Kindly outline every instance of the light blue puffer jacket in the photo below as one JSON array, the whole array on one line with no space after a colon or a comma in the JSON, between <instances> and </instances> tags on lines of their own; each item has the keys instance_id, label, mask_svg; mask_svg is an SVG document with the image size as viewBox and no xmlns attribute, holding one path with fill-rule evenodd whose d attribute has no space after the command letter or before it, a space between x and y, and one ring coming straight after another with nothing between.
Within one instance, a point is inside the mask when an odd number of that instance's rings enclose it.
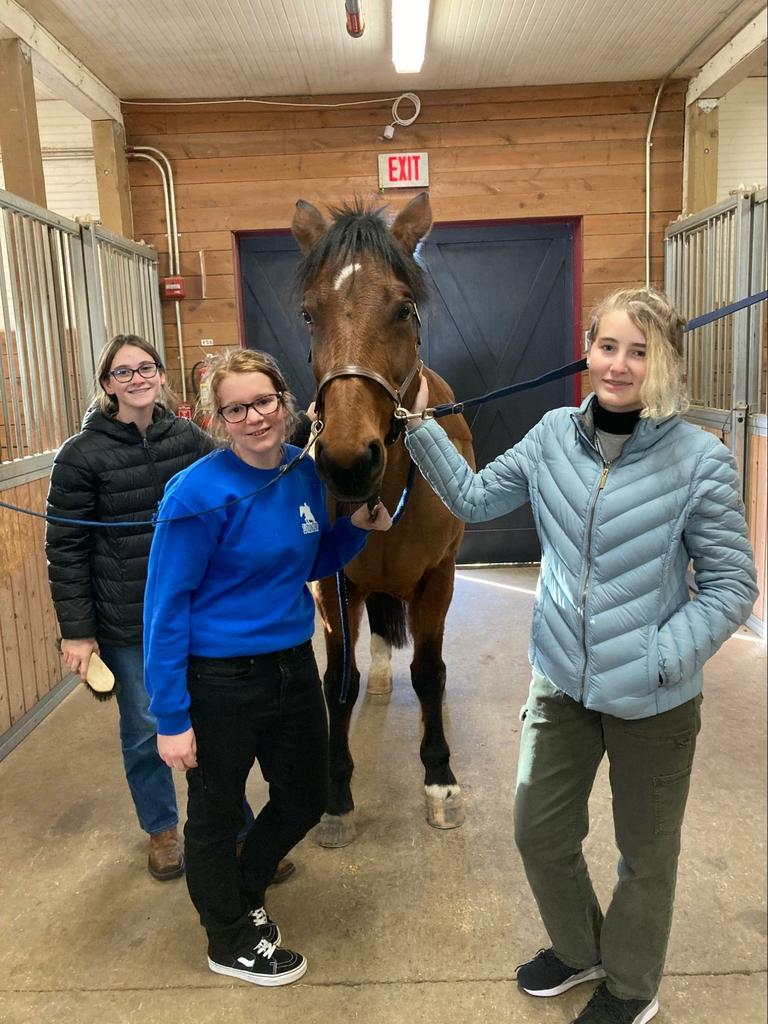
<instances>
[{"instance_id":1,"label":"light blue puffer jacket","mask_svg":"<svg viewBox=\"0 0 768 1024\"><path fill-rule=\"evenodd\" d=\"M409 432L406 444L424 476L454 514L469 523L502 516L530 500L542 548L542 562L534 609L529 655L532 666L571 697L591 709L626 719L644 718L673 708L702 692L702 666L749 615L757 595L754 566L739 494L737 473L729 451L718 439L674 416L664 420L641 419L619 457L606 469L595 446L590 394L579 409L561 408L550 412L516 445L475 475L433 419ZM691 601L686 578L689 558L693 563L698 595Z\"/></svg>"}]
</instances>

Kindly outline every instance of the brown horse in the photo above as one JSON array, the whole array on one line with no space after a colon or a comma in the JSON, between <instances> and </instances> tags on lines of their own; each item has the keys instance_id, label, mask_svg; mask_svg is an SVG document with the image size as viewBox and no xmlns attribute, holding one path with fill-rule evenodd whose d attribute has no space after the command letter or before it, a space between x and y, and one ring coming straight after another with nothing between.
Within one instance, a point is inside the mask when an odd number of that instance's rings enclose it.
<instances>
[{"instance_id":1,"label":"brown horse","mask_svg":"<svg viewBox=\"0 0 768 1024\"><path fill-rule=\"evenodd\" d=\"M426 193L411 200L389 229L380 212L359 202L333 211L330 226L316 207L300 199L293 220L293 233L304 254L299 280L303 291L303 315L312 332L311 356L318 387L317 410L323 426L315 447L316 466L332 495L342 502L361 502L379 497L392 513L406 484L410 460L403 441L402 422L392 415L397 404L409 408L419 386L419 316L416 304L425 294L424 278L412 255L431 225L431 211ZM353 653L365 602L371 626L372 661L367 692L382 694L391 691L390 646L403 646L406 639L405 612L413 642L412 683L421 705L423 729L420 755L424 765L428 821L437 828L457 828L464 820L462 793L450 766L450 753L443 729L442 706L446 674L442 654L444 623L453 593L455 558L464 526L453 517L418 474L401 520L388 532L372 534L364 551L346 569L350 636ZM325 579L316 587L316 598L324 622L328 667L323 681L330 721L330 771L328 809L315 835L322 846L344 846L353 839L352 759L348 743L349 718L359 691L360 676L353 660L349 699L339 704L343 657L335 580ZM471 436L463 417L455 415L443 420L447 433L467 459L472 461ZM422 369L429 382L430 405L453 399L449 386L432 370Z\"/></svg>"}]
</instances>

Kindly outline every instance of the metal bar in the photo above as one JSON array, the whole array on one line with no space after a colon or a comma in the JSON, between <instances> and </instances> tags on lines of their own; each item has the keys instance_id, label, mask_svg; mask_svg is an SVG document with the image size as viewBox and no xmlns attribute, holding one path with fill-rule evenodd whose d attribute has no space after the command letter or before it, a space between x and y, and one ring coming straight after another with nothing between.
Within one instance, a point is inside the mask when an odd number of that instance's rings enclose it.
<instances>
[{"instance_id":1,"label":"metal bar","mask_svg":"<svg viewBox=\"0 0 768 1024\"><path fill-rule=\"evenodd\" d=\"M46 271L45 248L48 227L40 223L32 223L32 231L34 239L36 266L37 297L42 330L38 342L39 365L43 371L40 380L41 393L47 394L44 417L47 433L46 451L56 447L62 442L59 422L60 414L60 387L61 375L57 373L54 361L53 328L51 316L53 312L52 296Z\"/></svg>"},{"instance_id":2,"label":"metal bar","mask_svg":"<svg viewBox=\"0 0 768 1024\"><path fill-rule=\"evenodd\" d=\"M26 217L30 217L38 221L60 229L74 235L79 234L79 224L69 219L21 198L12 193L0 189L0 207L7 209L12 212L20 214Z\"/></svg>"},{"instance_id":3,"label":"metal bar","mask_svg":"<svg viewBox=\"0 0 768 1024\"><path fill-rule=\"evenodd\" d=\"M25 261L22 251L23 247L19 242L19 214L11 212L8 222L9 238L9 247L13 254L11 260L12 273L10 280L16 330L16 359L19 372L19 385L21 393L22 431L23 443L20 455L33 454L34 426L34 416L31 416L32 402L29 387L29 376L26 360L28 352L28 328L21 295L23 284L23 265ZM30 417L33 422L30 426Z\"/></svg>"},{"instance_id":4,"label":"metal bar","mask_svg":"<svg viewBox=\"0 0 768 1024\"><path fill-rule=\"evenodd\" d=\"M48 270L51 291L56 319L56 335L55 358L61 385L61 401L62 405L61 432L65 438L74 432L74 392L67 352L67 326L65 318L66 297L62 289L63 279L61 271L62 252L60 246L61 232L55 229L49 229Z\"/></svg>"},{"instance_id":5,"label":"metal bar","mask_svg":"<svg viewBox=\"0 0 768 1024\"><path fill-rule=\"evenodd\" d=\"M30 374L30 390L34 412L34 425L37 441L34 451L48 451L48 441L44 410L47 405L47 397L42 391L43 367L39 339L42 333L39 306L36 300L36 293L34 223L30 218L24 217L21 223L23 233L25 254L24 264L25 274L21 275L23 286L25 313L25 321L27 325L26 346L26 356ZM28 430L28 436L32 438L32 432Z\"/></svg>"},{"instance_id":6,"label":"metal bar","mask_svg":"<svg viewBox=\"0 0 768 1024\"><path fill-rule=\"evenodd\" d=\"M679 234L685 234L705 225L711 218L734 208L738 197L731 197L715 205L672 224L666 229L665 236L670 237Z\"/></svg>"},{"instance_id":7,"label":"metal bar","mask_svg":"<svg viewBox=\"0 0 768 1024\"><path fill-rule=\"evenodd\" d=\"M0 445L0 463L12 460L14 448L13 429L16 425L16 421L11 416L11 407L9 403L9 391L15 391L15 377L12 371L10 340L13 329L13 324L9 315L6 284L5 280L6 268L10 261L10 257L4 258L3 236L0 234L0 316L2 320L2 333L5 352L5 359L0 349L0 406L2 410L6 457L5 459ZM8 368L8 382L6 385L6 364Z\"/></svg>"}]
</instances>

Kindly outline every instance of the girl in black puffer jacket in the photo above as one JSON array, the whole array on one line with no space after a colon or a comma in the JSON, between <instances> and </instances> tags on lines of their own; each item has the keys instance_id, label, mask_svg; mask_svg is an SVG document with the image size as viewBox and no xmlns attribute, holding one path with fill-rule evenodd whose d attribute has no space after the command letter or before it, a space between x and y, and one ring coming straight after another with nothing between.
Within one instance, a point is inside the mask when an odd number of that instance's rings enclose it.
<instances>
[{"instance_id":1,"label":"girl in black puffer jacket","mask_svg":"<svg viewBox=\"0 0 768 1024\"><path fill-rule=\"evenodd\" d=\"M157 754L155 721L149 714L143 675L142 617L148 559L153 531L150 522L170 478L215 448L214 442L194 422L176 417L166 406L165 368L157 349L136 335L118 335L102 351L96 371L97 401L86 415L81 432L67 440L56 454L52 470L47 511L51 516L116 523L146 519L146 527L88 528L49 523L46 533L46 550L51 591L62 635L62 657L69 668L85 679L91 652L98 652L116 676L122 750L126 775L141 827L149 834L149 872L160 880L178 877L183 871L183 857L177 834L178 815L172 773Z\"/></svg>"}]
</instances>

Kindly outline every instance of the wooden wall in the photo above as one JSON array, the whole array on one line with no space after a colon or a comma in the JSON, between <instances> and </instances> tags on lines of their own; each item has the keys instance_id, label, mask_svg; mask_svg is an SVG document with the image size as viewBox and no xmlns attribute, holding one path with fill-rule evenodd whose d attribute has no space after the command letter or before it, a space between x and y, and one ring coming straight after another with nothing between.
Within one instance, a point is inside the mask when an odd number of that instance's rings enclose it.
<instances>
[{"instance_id":1,"label":"wooden wall","mask_svg":"<svg viewBox=\"0 0 768 1024\"><path fill-rule=\"evenodd\" d=\"M432 204L436 221L583 217L583 298L585 310L613 288L644 281L644 143L657 83L641 82L423 93L421 116L410 129L398 128L393 142L383 141L382 128L390 119L390 105L322 110L285 110L241 104L177 107L125 107L128 143L154 145L169 156L175 175L181 255L189 298L181 305L188 367L201 357L200 338L213 338L217 347L238 344L236 284L233 274L232 231L288 228L298 197L321 205L377 191L377 153L417 150L429 152ZM652 151L652 277L657 283L663 281L663 230L681 209L685 82L673 82L662 96ZM135 236L167 252L162 191L157 170L146 161L130 161ZM169 366L175 366L173 310L165 306ZM201 299L200 249L205 253L207 299ZM386 196L395 208L413 195L406 189ZM314 97L314 102L348 102L365 96Z\"/></svg>"},{"instance_id":2,"label":"wooden wall","mask_svg":"<svg viewBox=\"0 0 768 1024\"><path fill-rule=\"evenodd\" d=\"M58 629L49 590L43 542L44 522L0 508L0 735L36 704L66 674L55 645ZM2 501L44 512L48 482L46 478L2 491Z\"/></svg>"}]
</instances>

